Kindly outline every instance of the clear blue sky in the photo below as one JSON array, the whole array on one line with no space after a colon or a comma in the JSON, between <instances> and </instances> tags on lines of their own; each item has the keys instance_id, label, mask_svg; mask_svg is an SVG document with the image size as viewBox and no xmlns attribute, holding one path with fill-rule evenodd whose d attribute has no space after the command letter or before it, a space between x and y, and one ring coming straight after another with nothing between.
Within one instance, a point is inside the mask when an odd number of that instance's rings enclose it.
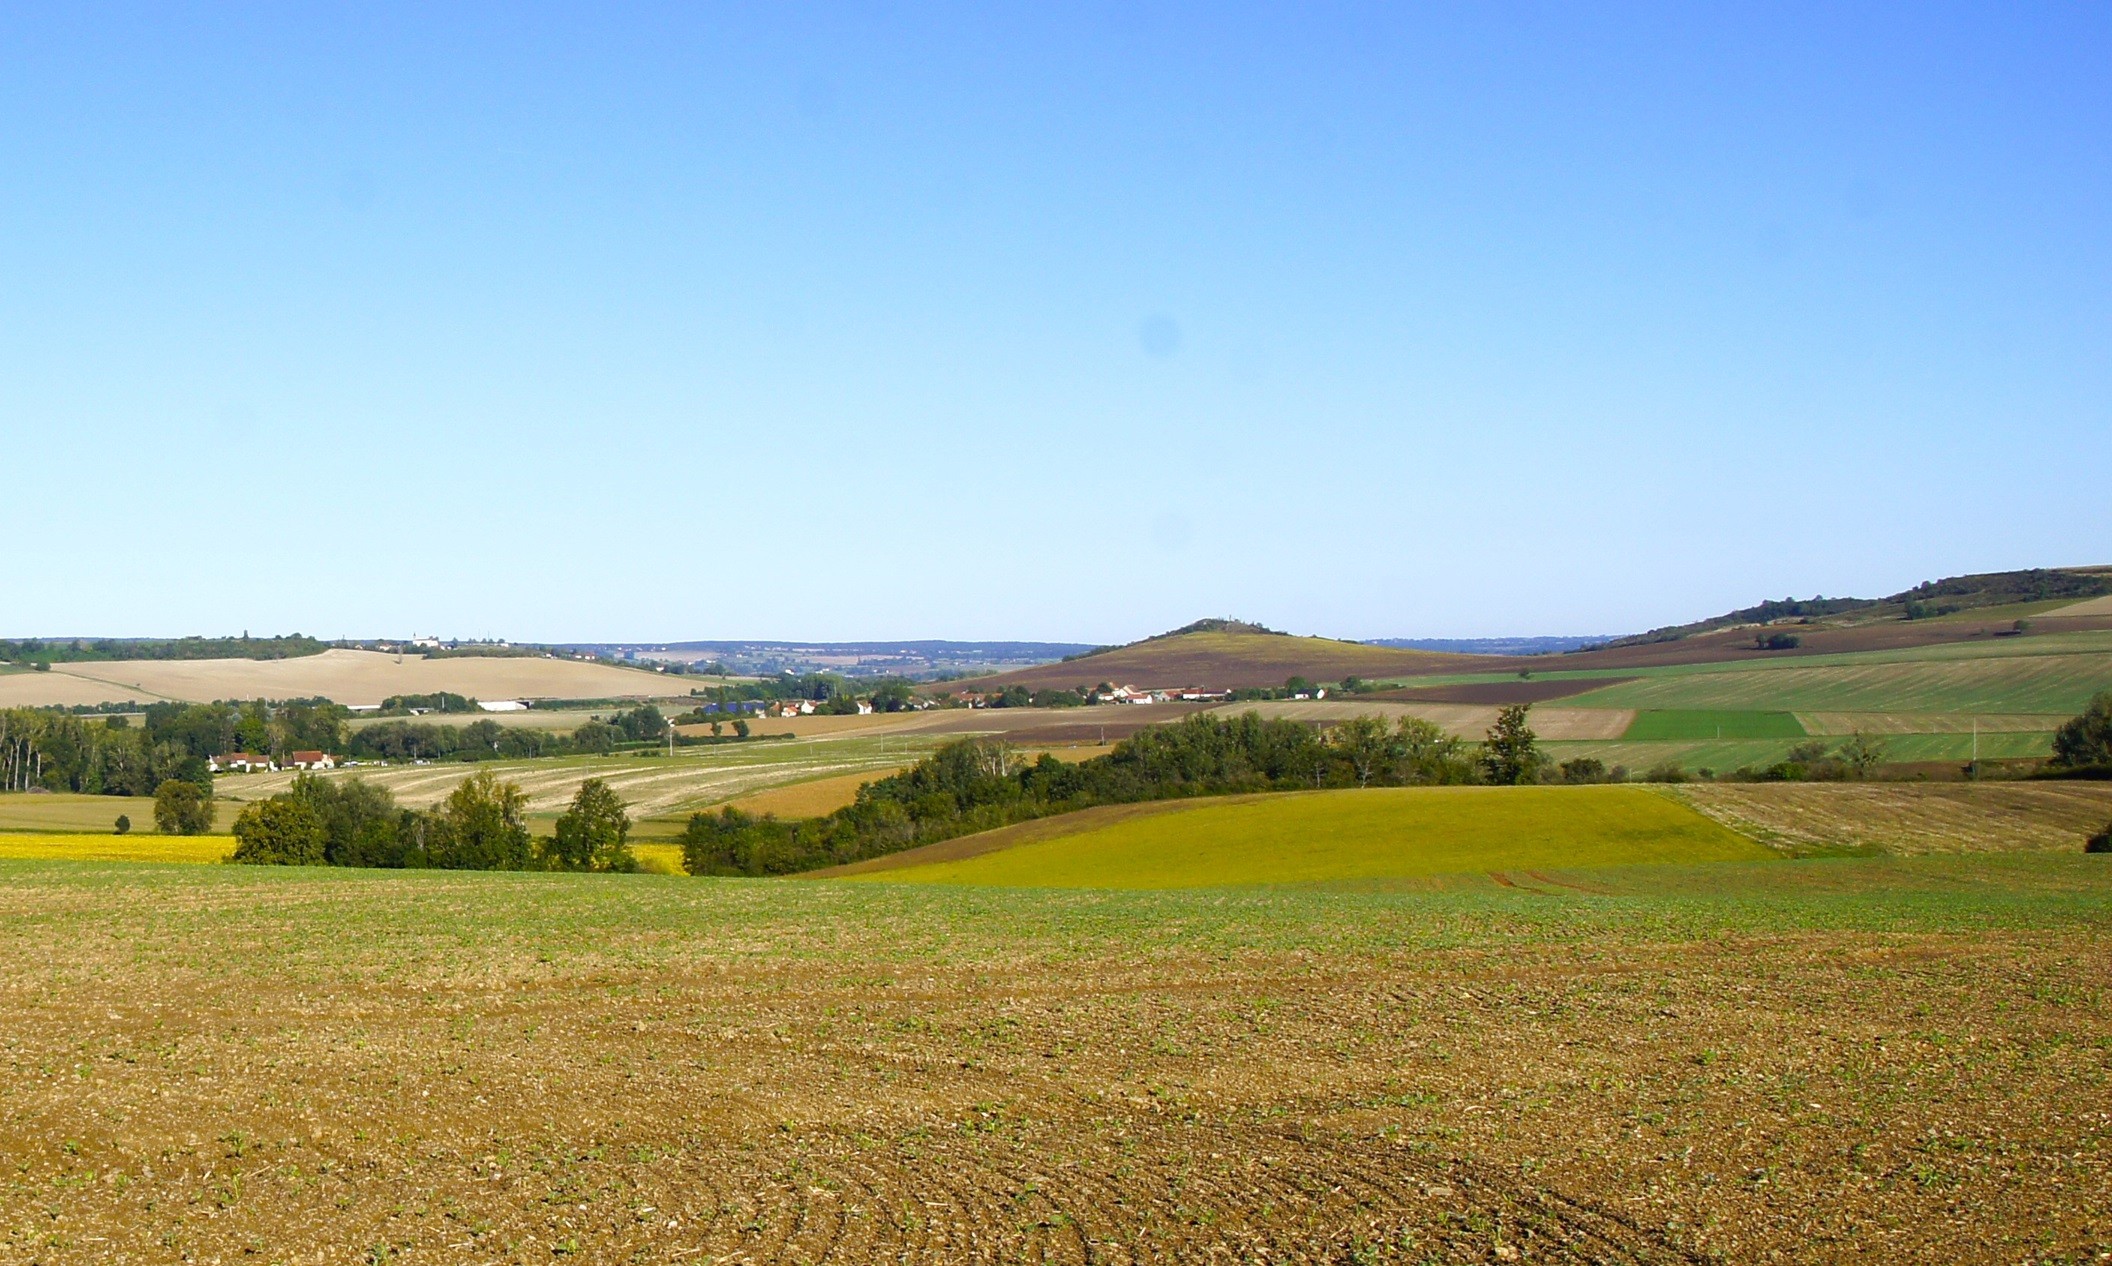
<instances>
[{"instance_id":1,"label":"clear blue sky","mask_svg":"<svg viewBox=\"0 0 2112 1266\"><path fill-rule=\"evenodd\" d=\"M1214 613L1352 637L1625 631L1775 596L1882 592L1957 571L2112 561L2112 6L1423 5L834 7L301 5L102 8L24 3L0 10L0 460L9 527L0 634L407 633L551 639L978 637L1122 640Z\"/></svg>"}]
</instances>

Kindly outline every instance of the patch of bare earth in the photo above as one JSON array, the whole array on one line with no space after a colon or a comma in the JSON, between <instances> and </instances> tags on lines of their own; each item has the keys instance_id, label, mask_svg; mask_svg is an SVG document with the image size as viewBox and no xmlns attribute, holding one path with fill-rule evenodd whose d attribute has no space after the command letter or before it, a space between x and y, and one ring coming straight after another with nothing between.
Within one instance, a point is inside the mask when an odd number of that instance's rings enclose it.
<instances>
[{"instance_id":1,"label":"patch of bare earth","mask_svg":"<svg viewBox=\"0 0 2112 1266\"><path fill-rule=\"evenodd\" d=\"M2112 784L2081 782L1939 783L1874 783L1826 783L1686 784L1662 789L1694 809L1759 842L1792 851L1869 848L1902 855L1949 853L2081 849L2086 838L2112 821Z\"/></svg>"},{"instance_id":2,"label":"patch of bare earth","mask_svg":"<svg viewBox=\"0 0 2112 1266\"><path fill-rule=\"evenodd\" d=\"M1327 948L1324 923L1281 942L1185 946L1183 905L1077 900L1074 909L1134 915L1051 933L1029 905L953 920L920 912L913 892L861 917L843 887L636 880L586 915L552 882L439 877L227 879L189 889L66 888L12 873L1 891L0 1261L819 1262L1508 1261L1578 1262L2090 1260L2112 1242L2107 943L2087 930L1936 935L1813 933L1503 944L1500 948Z\"/></svg>"}]
</instances>

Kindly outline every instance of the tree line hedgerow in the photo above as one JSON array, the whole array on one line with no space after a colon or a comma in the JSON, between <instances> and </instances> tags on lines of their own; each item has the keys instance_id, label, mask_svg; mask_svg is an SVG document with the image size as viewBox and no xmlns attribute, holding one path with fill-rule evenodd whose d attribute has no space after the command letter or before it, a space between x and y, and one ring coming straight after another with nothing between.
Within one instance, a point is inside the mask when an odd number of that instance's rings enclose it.
<instances>
[{"instance_id":1,"label":"tree line hedgerow","mask_svg":"<svg viewBox=\"0 0 2112 1266\"><path fill-rule=\"evenodd\" d=\"M534 838L525 820L527 797L520 787L481 770L467 778L440 804L426 811L399 808L389 790L357 778L327 779L311 775L298 776L288 791L245 807L234 823L235 862L246 864L497 870L632 871L639 867L629 847L630 820L621 799L600 779L586 779L551 837Z\"/></svg>"}]
</instances>

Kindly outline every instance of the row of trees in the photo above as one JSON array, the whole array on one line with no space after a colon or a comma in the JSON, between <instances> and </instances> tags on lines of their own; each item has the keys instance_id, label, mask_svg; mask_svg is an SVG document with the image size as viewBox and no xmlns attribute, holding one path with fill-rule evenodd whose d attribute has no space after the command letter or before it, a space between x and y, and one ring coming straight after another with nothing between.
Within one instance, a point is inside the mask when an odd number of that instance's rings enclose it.
<instances>
[{"instance_id":1,"label":"row of trees","mask_svg":"<svg viewBox=\"0 0 2112 1266\"><path fill-rule=\"evenodd\" d=\"M817 705L817 712L853 714L859 701L869 702L876 712L897 712L910 709L915 697L915 683L899 678L850 679L835 673L784 673L773 677L736 684L691 690L692 697L726 707L763 702L810 701Z\"/></svg>"},{"instance_id":2,"label":"row of trees","mask_svg":"<svg viewBox=\"0 0 2112 1266\"><path fill-rule=\"evenodd\" d=\"M209 785L208 759L216 754L237 750L265 753L281 758L298 749L337 750L347 711L325 700L300 700L276 704L262 702L198 704L158 703L148 706L138 727L122 716L85 717L47 709L0 709L0 789L25 790L31 787L90 794L151 795L168 779Z\"/></svg>"},{"instance_id":3,"label":"row of trees","mask_svg":"<svg viewBox=\"0 0 2112 1266\"><path fill-rule=\"evenodd\" d=\"M670 724L657 707L649 704L614 714L609 720L590 719L569 735L530 727L505 726L488 719L458 725L389 720L349 731L340 749L355 758L390 761L510 759L583 754L608 754L626 745L664 741Z\"/></svg>"},{"instance_id":4,"label":"row of trees","mask_svg":"<svg viewBox=\"0 0 2112 1266\"><path fill-rule=\"evenodd\" d=\"M683 837L685 867L693 874L778 874L842 864L1020 821L1105 804L1256 791L1534 780L1542 767L1523 708L1510 709L1478 751L1423 719L1409 717L1392 724L1365 717L1322 731L1292 720L1201 714L1139 732L1105 756L1070 765L1046 754L1030 763L1003 741L981 738L951 743L911 769L864 786L854 804L822 818L793 821L753 816L731 808L693 815Z\"/></svg>"},{"instance_id":5,"label":"row of trees","mask_svg":"<svg viewBox=\"0 0 2112 1266\"><path fill-rule=\"evenodd\" d=\"M487 770L470 775L442 803L427 811L401 808L388 790L357 778L328 779L302 774L286 792L245 807L234 824L235 862L247 864L494 870L634 871L639 867L629 847L630 820L623 800L601 779L586 779L550 838L534 839L526 822L527 796L517 784L500 780Z\"/></svg>"},{"instance_id":6,"label":"row of trees","mask_svg":"<svg viewBox=\"0 0 2112 1266\"><path fill-rule=\"evenodd\" d=\"M47 665L54 662L88 662L122 660L187 660L236 658L277 659L320 654L327 644L301 634L255 639L246 634L239 638L121 639L0 639L0 660Z\"/></svg>"}]
</instances>

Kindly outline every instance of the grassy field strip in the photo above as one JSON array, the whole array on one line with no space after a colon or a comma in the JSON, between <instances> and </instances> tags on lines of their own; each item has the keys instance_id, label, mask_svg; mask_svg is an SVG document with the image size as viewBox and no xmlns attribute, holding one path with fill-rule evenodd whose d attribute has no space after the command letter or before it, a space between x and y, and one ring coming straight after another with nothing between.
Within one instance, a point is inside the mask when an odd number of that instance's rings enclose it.
<instances>
[{"instance_id":1,"label":"grassy field strip","mask_svg":"<svg viewBox=\"0 0 2112 1266\"><path fill-rule=\"evenodd\" d=\"M219 863L228 859L234 850L234 837L227 835L165 836L150 834L101 834L0 832L0 859L101 862Z\"/></svg>"},{"instance_id":2,"label":"grassy field strip","mask_svg":"<svg viewBox=\"0 0 2112 1266\"><path fill-rule=\"evenodd\" d=\"M1709 768L1723 773L1743 767L1762 768L1786 758L1792 748L1807 740L1722 740L1681 741L1552 742L1541 745L1557 761L1591 756L1611 765L1622 765L1637 774L1670 760L1689 770ZM1955 761L1962 764L1973 755L1973 737L1965 733L1942 734L1897 734L1881 736L1888 762ZM1978 754L1983 760L2041 758L2050 754L2051 735L2043 733L1982 733L1978 740Z\"/></svg>"},{"instance_id":3,"label":"grassy field strip","mask_svg":"<svg viewBox=\"0 0 2112 1266\"><path fill-rule=\"evenodd\" d=\"M1947 643L1915 647L1770 658L1757 656L1729 661L1591 669L1562 669L1560 656L1548 656L1549 668L1531 670L1535 680L1580 680L1638 677L1648 680L1712 675L1721 673L1791 671L1831 667L1855 667L1891 664L2112 654L2112 629L2032 635L2020 638ZM1417 686L1496 683L1519 680L1516 672L1490 673L1429 674L1392 680L1395 685Z\"/></svg>"},{"instance_id":4,"label":"grassy field strip","mask_svg":"<svg viewBox=\"0 0 2112 1266\"><path fill-rule=\"evenodd\" d=\"M1792 852L1871 849L1899 855L2046 850L2080 851L2085 839L2112 819L2112 784L2081 782L2028 783L1890 784L1690 784L1656 789L1747 836Z\"/></svg>"},{"instance_id":5,"label":"grassy field strip","mask_svg":"<svg viewBox=\"0 0 2112 1266\"><path fill-rule=\"evenodd\" d=\"M1649 710L1636 713L1633 723L1618 737L1633 741L1800 738L1807 736L1807 729L1793 713L1772 711L1707 710Z\"/></svg>"},{"instance_id":6,"label":"grassy field strip","mask_svg":"<svg viewBox=\"0 0 2112 1266\"><path fill-rule=\"evenodd\" d=\"M862 881L1041 887L1145 889L1386 879L1451 873L1769 859L1769 851L1694 811L1643 789L1623 787L1421 788L1297 793L1206 801L954 861L874 872Z\"/></svg>"},{"instance_id":7,"label":"grassy field strip","mask_svg":"<svg viewBox=\"0 0 2112 1266\"><path fill-rule=\"evenodd\" d=\"M1231 703L1211 711L1219 715L1236 716L1252 711L1264 717L1316 722L1337 722L1360 716L1376 716L1390 720L1408 715L1432 721L1456 736L1479 740L1495 722L1499 710L1492 706L1348 699L1316 701L1271 701ZM1624 709L1535 706L1530 719L1537 734L1546 739L1618 739L1634 721L1634 712Z\"/></svg>"},{"instance_id":8,"label":"grassy field strip","mask_svg":"<svg viewBox=\"0 0 2112 1266\"><path fill-rule=\"evenodd\" d=\"M1934 734L2007 733L2048 734L2070 718L2062 714L1975 714L1908 712L1814 712L1797 712L1796 717L1810 735L1843 736L1858 732L1883 735L1906 734Z\"/></svg>"},{"instance_id":9,"label":"grassy field strip","mask_svg":"<svg viewBox=\"0 0 2112 1266\"><path fill-rule=\"evenodd\" d=\"M119 815L128 817L135 831L151 831L153 824L153 798L141 797L16 792L0 794L0 831L24 831L73 834L111 832ZM240 806L216 802L216 826L223 831L229 828Z\"/></svg>"},{"instance_id":10,"label":"grassy field strip","mask_svg":"<svg viewBox=\"0 0 2112 1266\"><path fill-rule=\"evenodd\" d=\"M1689 709L1974 713L2076 713L2095 691L2112 686L2112 653L1997 657L1963 660L1758 668L1700 674L1652 675L1567 699L1573 705L1659 709Z\"/></svg>"}]
</instances>

